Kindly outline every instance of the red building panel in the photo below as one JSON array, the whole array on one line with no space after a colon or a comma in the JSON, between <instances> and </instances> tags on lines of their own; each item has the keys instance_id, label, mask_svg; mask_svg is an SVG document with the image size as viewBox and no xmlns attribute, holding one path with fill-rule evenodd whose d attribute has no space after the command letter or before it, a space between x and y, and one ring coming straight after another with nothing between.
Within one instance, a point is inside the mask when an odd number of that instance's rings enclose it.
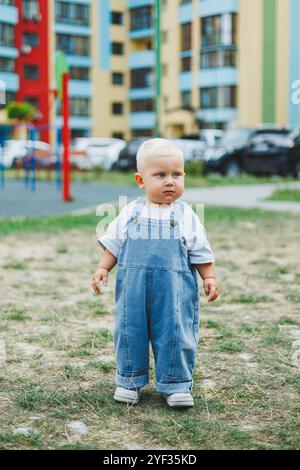
<instances>
[{"instance_id":1,"label":"red building panel","mask_svg":"<svg viewBox=\"0 0 300 470\"><path fill-rule=\"evenodd\" d=\"M17 101L31 101L34 105L36 101L39 113L33 124L44 127L40 129L39 138L45 142L49 142L49 130L45 126L49 125L50 115L50 104L52 99L49 80L49 30L48 7L48 0L38 0L38 11L34 10L26 11L23 6L23 0L14 0L19 13L19 21L16 27L16 46L20 52L16 62L16 71L19 77L20 83L20 87L17 93ZM32 42L32 46L28 46L24 45L24 39L27 35L27 42ZM35 39L37 39L37 45L35 45Z\"/></svg>"}]
</instances>

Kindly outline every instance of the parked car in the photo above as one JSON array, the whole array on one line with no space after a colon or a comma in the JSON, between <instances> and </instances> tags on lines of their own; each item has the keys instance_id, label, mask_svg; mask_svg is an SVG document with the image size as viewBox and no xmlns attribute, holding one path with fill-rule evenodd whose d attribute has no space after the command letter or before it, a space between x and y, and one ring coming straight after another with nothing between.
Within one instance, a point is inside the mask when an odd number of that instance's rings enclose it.
<instances>
[{"instance_id":1,"label":"parked car","mask_svg":"<svg viewBox=\"0 0 300 470\"><path fill-rule=\"evenodd\" d=\"M150 137L140 137L129 142L120 153L119 158L113 166L113 168L118 170L125 171L136 170L136 156L139 146L146 140ZM171 142L182 150L184 157L185 161L188 162L196 159L200 159L204 151L205 147L204 143L198 140L184 139L170 139Z\"/></svg>"},{"instance_id":2,"label":"parked car","mask_svg":"<svg viewBox=\"0 0 300 470\"><path fill-rule=\"evenodd\" d=\"M205 145L205 147L212 147L218 145L224 134L224 130L214 129L203 129L198 132L199 133L182 135L179 139L191 140L195 140L203 142Z\"/></svg>"},{"instance_id":3,"label":"parked car","mask_svg":"<svg viewBox=\"0 0 300 470\"><path fill-rule=\"evenodd\" d=\"M139 137L128 142L127 144L120 152L118 160L114 163L112 169L123 171L129 171L133 170L136 171L136 155L139 147L144 141L149 139L149 137Z\"/></svg>"},{"instance_id":4,"label":"parked car","mask_svg":"<svg viewBox=\"0 0 300 470\"><path fill-rule=\"evenodd\" d=\"M47 143L42 141L22 140L12 140L14 139L5 141L2 151L0 149L0 160L3 164L5 168L10 168L17 165L23 165L27 158L35 157L37 164L42 167L52 166L56 162L56 158L52 150L51 146Z\"/></svg>"},{"instance_id":5,"label":"parked car","mask_svg":"<svg viewBox=\"0 0 300 470\"><path fill-rule=\"evenodd\" d=\"M189 162L195 160L199 160L201 159L206 147L205 143L199 140L189 139L170 139L173 144L179 148L180 148L183 153L185 162Z\"/></svg>"},{"instance_id":6,"label":"parked car","mask_svg":"<svg viewBox=\"0 0 300 470\"><path fill-rule=\"evenodd\" d=\"M237 128L226 131L219 145L210 148L205 152L204 159L205 164L204 169L205 173L212 172L218 172L224 175L231 176L237 176L243 171L253 174L269 175L274 174L285 175L290 173L296 175L297 171L299 148L297 137L299 132L296 129L288 127L268 126L264 125L255 129Z\"/></svg>"},{"instance_id":7,"label":"parked car","mask_svg":"<svg viewBox=\"0 0 300 470\"><path fill-rule=\"evenodd\" d=\"M122 139L106 138L79 138L75 140L74 145L71 149L71 163L76 167L82 169L92 169L90 168L100 167L106 170L111 170L113 165L118 159L120 151L126 146L126 142Z\"/></svg>"}]
</instances>

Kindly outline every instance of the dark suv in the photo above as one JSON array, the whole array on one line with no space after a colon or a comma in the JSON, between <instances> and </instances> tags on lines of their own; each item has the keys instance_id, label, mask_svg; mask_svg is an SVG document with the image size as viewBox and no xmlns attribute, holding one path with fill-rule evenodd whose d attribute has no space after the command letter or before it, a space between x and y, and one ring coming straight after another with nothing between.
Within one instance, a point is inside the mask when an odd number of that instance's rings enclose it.
<instances>
[{"instance_id":1,"label":"dark suv","mask_svg":"<svg viewBox=\"0 0 300 470\"><path fill-rule=\"evenodd\" d=\"M268 175L275 174L284 176L290 174L300 179L300 138L299 131L293 128L288 127L266 126L262 126L255 129L242 128L230 129L226 131L223 138L218 146L207 149L204 157L205 165L204 170L206 173L211 172L218 172L224 175L231 176L235 176L239 174L243 171L253 174L260 175Z\"/></svg>"},{"instance_id":2,"label":"dark suv","mask_svg":"<svg viewBox=\"0 0 300 470\"><path fill-rule=\"evenodd\" d=\"M118 160L114 163L112 169L123 171L128 171L132 170L136 171L136 156L139 146L146 140L150 137L141 137L128 142L126 146L120 151Z\"/></svg>"}]
</instances>

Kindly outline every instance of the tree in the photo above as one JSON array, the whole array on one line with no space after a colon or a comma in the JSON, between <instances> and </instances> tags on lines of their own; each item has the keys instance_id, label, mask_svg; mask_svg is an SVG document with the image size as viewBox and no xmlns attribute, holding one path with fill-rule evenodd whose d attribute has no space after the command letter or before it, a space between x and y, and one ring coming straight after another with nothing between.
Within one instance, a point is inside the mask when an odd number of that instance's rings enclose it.
<instances>
[{"instance_id":1,"label":"tree","mask_svg":"<svg viewBox=\"0 0 300 470\"><path fill-rule=\"evenodd\" d=\"M7 109L7 115L8 119L31 122L35 119L37 113L37 109L29 103L25 102L13 102L9 103L6 109Z\"/></svg>"}]
</instances>

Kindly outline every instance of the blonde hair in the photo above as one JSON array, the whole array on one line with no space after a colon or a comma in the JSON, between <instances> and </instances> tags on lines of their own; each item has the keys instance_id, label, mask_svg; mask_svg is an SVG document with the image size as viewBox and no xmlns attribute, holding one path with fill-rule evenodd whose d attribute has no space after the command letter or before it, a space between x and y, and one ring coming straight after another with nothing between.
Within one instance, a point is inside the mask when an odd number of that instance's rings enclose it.
<instances>
[{"instance_id":1,"label":"blonde hair","mask_svg":"<svg viewBox=\"0 0 300 470\"><path fill-rule=\"evenodd\" d=\"M144 167L146 161L154 157L179 156L184 162L184 156L180 148L174 145L170 140L162 138L152 138L154 139L149 139L142 143L139 148L136 157L137 165L137 169L139 173Z\"/></svg>"}]
</instances>

